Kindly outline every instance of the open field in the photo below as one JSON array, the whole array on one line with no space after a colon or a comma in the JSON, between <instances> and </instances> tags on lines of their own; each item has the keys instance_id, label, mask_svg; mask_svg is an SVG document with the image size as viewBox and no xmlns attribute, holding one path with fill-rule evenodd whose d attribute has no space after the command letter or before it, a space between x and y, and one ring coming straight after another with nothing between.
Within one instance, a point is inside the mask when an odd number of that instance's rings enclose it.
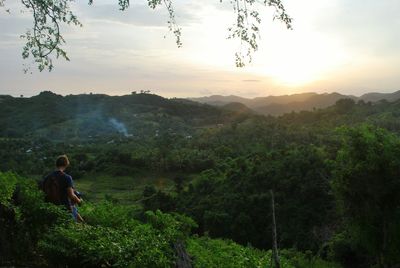
<instances>
[{"instance_id":1,"label":"open field","mask_svg":"<svg viewBox=\"0 0 400 268\"><path fill-rule=\"evenodd\" d=\"M173 187L173 178L174 174L152 174L148 173L146 174L136 174L132 176L115 176L104 174L86 174L83 178L74 181L75 185L75 188L84 194L84 199L94 202L99 202L105 200L112 200L122 204L131 204L136 202L141 199L143 190L146 185L154 185L159 190L170 192Z\"/></svg>"}]
</instances>

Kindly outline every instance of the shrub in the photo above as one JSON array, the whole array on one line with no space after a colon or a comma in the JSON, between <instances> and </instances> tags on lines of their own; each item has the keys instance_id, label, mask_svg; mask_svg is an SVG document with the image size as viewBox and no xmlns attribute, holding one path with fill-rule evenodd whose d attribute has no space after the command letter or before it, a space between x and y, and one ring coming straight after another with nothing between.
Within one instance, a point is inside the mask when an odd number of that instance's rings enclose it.
<instances>
[{"instance_id":1,"label":"shrub","mask_svg":"<svg viewBox=\"0 0 400 268\"><path fill-rule=\"evenodd\" d=\"M21 261L36 259L35 250L39 240L53 225L62 225L68 222L69 216L60 208L44 202L43 194L39 191L35 181L24 179L10 172L4 173L0 173L0 253L0 262L4 262L8 260Z\"/></svg>"},{"instance_id":2,"label":"shrub","mask_svg":"<svg viewBox=\"0 0 400 268\"><path fill-rule=\"evenodd\" d=\"M129 228L129 226L135 226L141 223L137 219L141 211L137 206L120 205L112 202L106 201L95 205L90 203L86 203L79 209L80 213L88 224L95 226L112 227L116 229L119 228Z\"/></svg>"},{"instance_id":3,"label":"shrub","mask_svg":"<svg viewBox=\"0 0 400 268\"><path fill-rule=\"evenodd\" d=\"M174 255L171 247L169 241L159 236L157 232L149 225L137 225L134 229L126 230L119 230L109 227L72 224L67 227L55 227L52 232L46 235L39 245L40 250L52 264L63 264L72 267L169 267L173 265L174 261Z\"/></svg>"},{"instance_id":4,"label":"shrub","mask_svg":"<svg viewBox=\"0 0 400 268\"><path fill-rule=\"evenodd\" d=\"M249 247L242 246L230 240L212 239L205 237L200 238L192 238L188 240L188 252L193 258L195 267L207 267L230 268L237 268L244 267L248 268L263 267L274 267L271 264L271 250L265 251L260 250ZM281 267L288 268L335 268L340 267L335 264L314 257L310 254L306 254L293 250L280 250L280 257Z\"/></svg>"},{"instance_id":5,"label":"shrub","mask_svg":"<svg viewBox=\"0 0 400 268\"><path fill-rule=\"evenodd\" d=\"M173 267L175 262L175 253L173 249L173 244L180 239L184 240L190 233L191 228L195 225L192 219L179 215L165 214L159 211L146 213L146 224L135 220L132 215L135 211L131 208L105 202L97 206L86 206L82 211L83 216L88 220L89 225L72 224L53 228L38 245L40 250L52 265L61 264L75 267Z\"/></svg>"},{"instance_id":6,"label":"shrub","mask_svg":"<svg viewBox=\"0 0 400 268\"><path fill-rule=\"evenodd\" d=\"M72 217L62 208L44 202L43 192L39 191L35 181L21 178L12 173L0 173L0 264L5 263L14 265L19 263L31 267L54 267L58 266L79 267L175 267L177 258L174 246L177 242L186 246L197 267L270 267L271 257L271 251L264 251L242 246L228 240L190 237L192 229L198 226L191 218L178 214L166 214L158 210L145 212L143 221L139 221L137 206L124 206L106 202L95 205L86 204L81 208L81 212L88 224L77 224L72 221ZM335 266L316 258L312 258L310 254L305 254L294 251L282 250L281 255L282 268L305 268L311 267L326 268Z\"/></svg>"}]
</instances>

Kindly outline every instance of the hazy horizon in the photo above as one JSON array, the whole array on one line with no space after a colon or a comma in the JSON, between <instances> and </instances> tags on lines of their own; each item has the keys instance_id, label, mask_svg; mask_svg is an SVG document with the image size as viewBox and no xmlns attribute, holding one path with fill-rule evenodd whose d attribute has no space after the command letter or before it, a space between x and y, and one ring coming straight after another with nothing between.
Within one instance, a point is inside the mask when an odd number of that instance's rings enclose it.
<instances>
[{"instance_id":1,"label":"hazy horizon","mask_svg":"<svg viewBox=\"0 0 400 268\"><path fill-rule=\"evenodd\" d=\"M328 92L316 92L308 91L296 93L289 94L273 95L268 95L253 97L249 97L233 94L228 94L224 95L218 94L205 95L193 96L164 96L155 92L150 91L149 94L153 94L158 95L162 97L169 98L181 98L185 99L198 98L204 98L216 96L227 97L237 97L249 99L268 97L274 97L287 96L301 94L332 94L336 93L347 96L353 96L358 98L365 94L375 93L382 94L389 94L394 93L400 90L394 90L396 91L380 92L375 91L373 92L366 92L358 95L354 94L349 94L341 93L336 91ZM122 96L129 95L133 93L133 91L128 93L120 94L115 94L103 93L92 91L85 91L78 93L71 94L67 94L59 93L49 89L45 89L31 95L17 94L0 94L1 95L9 95L13 97L20 97L21 95L25 98L28 98L39 95L40 93L45 91L49 91L55 94L63 96L74 95L78 95L83 94L81 95L102 94L112 96ZM134 90L138 95L142 92Z\"/></svg>"},{"instance_id":2,"label":"hazy horizon","mask_svg":"<svg viewBox=\"0 0 400 268\"><path fill-rule=\"evenodd\" d=\"M229 2L220 3L216 0L206 0L201 2L174 0L178 24L182 27L183 48L177 48L172 35L168 32L166 11L162 8L153 11L148 8L145 1L134 1L126 12L119 12L116 1L108 0L88 6L86 0L73 4L73 9L83 24L82 28L69 26L63 27L67 43L65 48L72 61L55 60L55 69L50 73L37 71L33 65L33 74L23 74L23 64L28 64L21 57L23 42L19 37L33 23L30 14L19 13L20 4L6 1L6 6L12 10L10 15L0 8L0 24L2 29L0 41L0 94L33 96L46 89L64 95L94 92L111 95L126 95L133 91L148 90L165 97L195 97L215 95L235 95L248 98L309 92L337 92L341 94L358 96L370 92L392 93L400 88L400 47L397 46L400 36L397 30L400 25L400 4L397 0L378 1L374 0L352 1L338 0L304 1L289 0L283 1L289 13L294 19L292 31L287 31L282 23L272 21L271 10L266 10L263 20L259 51L254 54L254 62L242 69L234 67L235 42L226 39L227 29L233 21L233 14Z\"/></svg>"}]
</instances>

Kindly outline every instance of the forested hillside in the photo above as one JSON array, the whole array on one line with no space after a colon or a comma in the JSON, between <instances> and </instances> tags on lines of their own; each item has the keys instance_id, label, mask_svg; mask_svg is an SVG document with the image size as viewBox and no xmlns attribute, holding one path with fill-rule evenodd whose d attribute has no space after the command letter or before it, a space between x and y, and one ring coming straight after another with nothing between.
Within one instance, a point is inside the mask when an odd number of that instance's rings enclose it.
<instances>
[{"instance_id":1,"label":"forested hillside","mask_svg":"<svg viewBox=\"0 0 400 268\"><path fill-rule=\"evenodd\" d=\"M141 137L154 134L165 129L171 129L176 132L183 133L190 133L192 128L229 122L240 116L240 111L219 109L215 107L182 99L167 99L151 94L134 94L122 96L112 96L91 94L85 95L69 95L64 97L45 90L38 95L30 98L16 98L9 96L0 96L0 122L2 126L0 133L1 137L42 137L54 140L89 139L95 137L102 137L120 133L126 136Z\"/></svg>"},{"instance_id":2,"label":"forested hillside","mask_svg":"<svg viewBox=\"0 0 400 268\"><path fill-rule=\"evenodd\" d=\"M0 264L51 267L56 263L73 267L174 267L179 261L179 248L184 247L194 267L272 267L271 255L273 226L270 191L274 192L279 254L282 267L395 267L400 264L400 202L398 198L400 190L400 101L369 102L340 99L333 105L323 109L287 113L277 117L257 115L240 103L216 107L178 99L168 99L148 94L135 94L119 97L96 95L58 96L48 91L31 98L0 97L0 121L3 127L0 131L0 253ZM66 153L71 158L71 167L67 172L74 178L77 188L83 191L86 202L80 209L88 224L72 224L63 211L43 201L43 194L36 189L35 181L53 169L55 156Z\"/></svg>"}]
</instances>

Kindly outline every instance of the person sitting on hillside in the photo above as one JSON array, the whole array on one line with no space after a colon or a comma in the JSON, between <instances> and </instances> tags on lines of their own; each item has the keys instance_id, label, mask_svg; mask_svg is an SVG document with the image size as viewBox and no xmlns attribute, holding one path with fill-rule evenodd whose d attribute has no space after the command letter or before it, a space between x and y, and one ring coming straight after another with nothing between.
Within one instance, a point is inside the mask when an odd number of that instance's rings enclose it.
<instances>
[{"instance_id":1,"label":"person sitting on hillside","mask_svg":"<svg viewBox=\"0 0 400 268\"><path fill-rule=\"evenodd\" d=\"M45 193L46 202L50 202L56 205L63 205L67 210L71 212L73 219L78 222L83 222L83 218L79 214L76 205L82 202L80 195L74 188L72 177L64 172L70 163L68 157L65 155L60 155L56 160L56 170L51 173L45 177L42 183L42 189Z\"/></svg>"}]
</instances>

